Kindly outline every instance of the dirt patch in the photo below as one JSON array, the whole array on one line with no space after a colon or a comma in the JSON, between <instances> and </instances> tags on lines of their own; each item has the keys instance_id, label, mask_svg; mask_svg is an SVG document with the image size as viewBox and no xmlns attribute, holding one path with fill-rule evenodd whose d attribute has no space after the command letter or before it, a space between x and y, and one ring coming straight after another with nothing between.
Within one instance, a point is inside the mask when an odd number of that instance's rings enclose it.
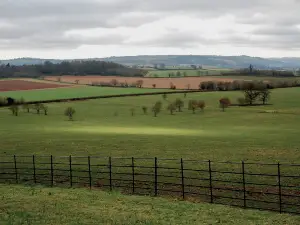
<instances>
[{"instance_id":1,"label":"dirt patch","mask_svg":"<svg viewBox=\"0 0 300 225\"><path fill-rule=\"evenodd\" d=\"M199 83L207 81L223 81L232 82L234 79L227 78L205 77L194 77L172 78L162 78L128 77L106 76L62 76L61 79L62 82L66 82L75 83L76 80L79 80L79 84L91 84L94 82L109 82L113 79L115 79L119 82L126 82L129 84L133 83L139 80L143 80L143 88L153 88L153 84L155 84L157 88L170 88L171 83L176 86L177 89L186 89L189 85L191 89L199 89ZM53 77L49 76L44 79L55 81L57 80L57 76Z\"/></svg>"},{"instance_id":2,"label":"dirt patch","mask_svg":"<svg viewBox=\"0 0 300 225\"><path fill-rule=\"evenodd\" d=\"M57 88L71 86L69 85L65 85L50 83L41 82L24 80L2 80L4 81L0 81L0 92L9 91L28 90L46 89L51 88Z\"/></svg>"}]
</instances>

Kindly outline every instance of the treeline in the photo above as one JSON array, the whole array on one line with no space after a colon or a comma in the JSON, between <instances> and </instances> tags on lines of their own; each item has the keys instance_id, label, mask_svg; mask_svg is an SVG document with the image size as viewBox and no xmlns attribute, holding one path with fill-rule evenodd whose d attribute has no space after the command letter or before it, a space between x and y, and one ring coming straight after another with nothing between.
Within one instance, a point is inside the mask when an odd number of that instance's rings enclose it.
<instances>
[{"instance_id":1,"label":"treeline","mask_svg":"<svg viewBox=\"0 0 300 225\"><path fill-rule=\"evenodd\" d=\"M293 71L289 71L273 70L257 70L249 71L249 69L239 69L241 70L237 70L226 72L221 72L221 75L226 76L255 76L272 77L295 77L295 75Z\"/></svg>"},{"instance_id":2,"label":"treeline","mask_svg":"<svg viewBox=\"0 0 300 225\"><path fill-rule=\"evenodd\" d=\"M235 80L231 82L230 81L226 82L218 81L206 81L202 82L198 85L200 90L215 91L229 91L244 90L246 86L250 83L257 87L261 87L262 86L267 88L268 89L282 88L295 87L300 87L300 83L296 80L278 80L263 82L265 81L251 81Z\"/></svg>"},{"instance_id":3,"label":"treeline","mask_svg":"<svg viewBox=\"0 0 300 225\"><path fill-rule=\"evenodd\" d=\"M100 75L105 76L112 75L132 77L140 77L144 76L147 71L138 69L130 68L124 66L116 63L111 62L97 61L66 61L56 64L52 63L48 61L43 64L35 65L30 65L16 66L8 64L4 65L0 65L0 78L21 77L37 77L49 75L53 76L68 75Z\"/></svg>"}]
</instances>

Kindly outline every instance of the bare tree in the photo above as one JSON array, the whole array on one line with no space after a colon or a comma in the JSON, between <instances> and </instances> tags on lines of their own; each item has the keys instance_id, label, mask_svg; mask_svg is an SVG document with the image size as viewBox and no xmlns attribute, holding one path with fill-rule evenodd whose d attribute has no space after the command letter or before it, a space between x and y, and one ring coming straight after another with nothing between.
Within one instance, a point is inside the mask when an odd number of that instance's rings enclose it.
<instances>
[{"instance_id":1,"label":"bare tree","mask_svg":"<svg viewBox=\"0 0 300 225\"><path fill-rule=\"evenodd\" d=\"M269 90L265 88L266 89L261 90L259 94L259 100L263 102L264 105L267 103L270 98L271 93L270 90Z\"/></svg>"},{"instance_id":2,"label":"bare tree","mask_svg":"<svg viewBox=\"0 0 300 225\"><path fill-rule=\"evenodd\" d=\"M190 100L188 104L188 109L193 111L194 115L197 108L198 108L198 104L196 100Z\"/></svg>"},{"instance_id":3,"label":"bare tree","mask_svg":"<svg viewBox=\"0 0 300 225\"><path fill-rule=\"evenodd\" d=\"M205 102L203 100L199 100L201 101L198 101L198 107L202 110L200 111L204 111L204 110L206 106Z\"/></svg>"},{"instance_id":4,"label":"bare tree","mask_svg":"<svg viewBox=\"0 0 300 225\"><path fill-rule=\"evenodd\" d=\"M116 87L118 83L119 82L115 79L112 79L111 82L112 86Z\"/></svg>"},{"instance_id":5,"label":"bare tree","mask_svg":"<svg viewBox=\"0 0 300 225\"><path fill-rule=\"evenodd\" d=\"M142 80L138 80L136 83L136 84L138 88L142 88L143 84L144 81Z\"/></svg>"},{"instance_id":6,"label":"bare tree","mask_svg":"<svg viewBox=\"0 0 300 225\"><path fill-rule=\"evenodd\" d=\"M177 98L174 104L178 109L179 112L182 112L182 108L184 107L184 102L179 98Z\"/></svg>"},{"instance_id":7,"label":"bare tree","mask_svg":"<svg viewBox=\"0 0 300 225\"><path fill-rule=\"evenodd\" d=\"M176 109L176 105L174 103L170 103L167 108L167 110L169 110L171 115L173 115L173 113Z\"/></svg>"}]
</instances>

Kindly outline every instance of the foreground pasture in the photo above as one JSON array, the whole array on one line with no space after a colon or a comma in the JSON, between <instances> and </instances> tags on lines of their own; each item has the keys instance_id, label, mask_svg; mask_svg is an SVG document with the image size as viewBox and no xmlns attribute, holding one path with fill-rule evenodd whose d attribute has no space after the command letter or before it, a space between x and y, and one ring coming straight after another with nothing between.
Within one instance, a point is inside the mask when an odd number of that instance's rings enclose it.
<instances>
[{"instance_id":1,"label":"foreground pasture","mask_svg":"<svg viewBox=\"0 0 300 225\"><path fill-rule=\"evenodd\" d=\"M33 224L31 225L52 224L115 224L147 224L151 225L160 224L228 224L232 225L237 224L275 224L279 225L288 224L300 224L300 217L291 215L240 209L217 205L203 204L196 204L192 203L158 198L131 196L124 196L117 193L107 193L96 190L90 191L83 189L69 189L30 187L25 187L13 185L0 185L1 208L0 213L0 223L4 225L13 224Z\"/></svg>"},{"instance_id":2,"label":"foreground pasture","mask_svg":"<svg viewBox=\"0 0 300 225\"><path fill-rule=\"evenodd\" d=\"M298 98L300 92L299 88L273 90L271 106L255 107L231 107L223 113L218 106L218 100L225 95L233 100L243 95L239 92L223 92L188 94L186 100L182 94L168 95L166 102L161 96L151 96L105 99L80 102L49 104L49 116L21 112L19 117L12 116L7 108L0 109L0 116L1 154L29 155L33 154L48 155L90 155L150 157L169 158L203 159L239 161L246 160L293 162L300 162L299 140L300 110ZM186 105L183 112L172 115L166 110L167 101L172 101L179 97L184 99ZM187 110L187 101L190 99L202 100L206 101L207 107L204 112L193 113ZM150 109L157 100L163 101L163 110L155 119ZM64 109L71 105L76 111L75 121L70 121L63 115ZM148 115L143 115L142 106L148 106ZM133 117L131 109L135 109ZM279 113L272 113L275 109ZM76 88L72 90L81 90Z\"/></svg>"}]
</instances>

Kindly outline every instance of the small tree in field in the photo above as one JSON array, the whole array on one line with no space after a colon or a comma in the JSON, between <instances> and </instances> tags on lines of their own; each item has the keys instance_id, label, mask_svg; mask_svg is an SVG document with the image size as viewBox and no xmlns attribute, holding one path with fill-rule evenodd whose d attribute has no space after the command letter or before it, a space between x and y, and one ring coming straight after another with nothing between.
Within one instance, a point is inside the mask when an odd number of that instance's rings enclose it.
<instances>
[{"instance_id":1,"label":"small tree in field","mask_svg":"<svg viewBox=\"0 0 300 225\"><path fill-rule=\"evenodd\" d=\"M157 102L156 102L152 109L152 113L153 112L155 117L157 117L157 114L161 111L162 105L163 104L159 101Z\"/></svg>"},{"instance_id":2,"label":"small tree in field","mask_svg":"<svg viewBox=\"0 0 300 225\"><path fill-rule=\"evenodd\" d=\"M132 116L136 115L135 114L135 109L133 108L130 109L131 115Z\"/></svg>"},{"instance_id":3,"label":"small tree in field","mask_svg":"<svg viewBox=\"0 0 300 225\"><path fill-rule=\"evenodd\" d=\"M167 98L167 94L165 94L167 93L163 94L163 96L162 96L165 101Z\"/></svg>"},{"instance_id":4,"label":"small tree in field","mask_svg":"<svg viewBox=\"0 0 300 225\"><path fill-rule=\"evenodd\" d=\"M116 79L112 79L111 81L111 85L115 87L116 85L117 87L118 81Z\"/></svg>"},{"instance_id":5,"label":"small tree in field","mask_svg":"<svg viewBox=\"0 0 300 225\"><path fill-rule=\"evenodd\" d=\"M138 88L142 88L143 84L144 81L142 80L138 80L136 83L136 84Z\"/></svg>"},{"instance_id":6,"label":"small tree in field","mask_svg":"<svg viewBox=\"0 0 300 225\"><path fill-rule=\"evenodd\" d=\"M79 84L79 80L75 80L75 83L78 84Z\"/></svg>"},{"instance_id":7,"label":"small tree in field","mask_svg":"<svg viewBox=\"0 0 300 225\"><path fill-rule=\"evenodd\" d=\"M64 115L69 117L69 120L73 120L73 117L75 113L76 112L74 108L70 107L66 108L66 109L64 113Z\"/></svg>"},{"instance_id":8,"label":"small tree in field","mask_svg":"<svg viewBox=\"0 0 300 225\"><path fill-rule=\"evenodd\" d=\"M152 87L155 88L156 88L156 84L152 84Z\"/></svg>"},{"instance_id":9,"label":"small tree in field","mask_svg":"<svg viewBox=\"0 0 300 225\"><path fill-rule=\"evenodd\" d=\"M42 109L43 105L39 103L36 104L32 107L36 110L37 114L40 114L40 112Z\"/></svg>"},{"instance_id":10,"label":"small tree in field","mask_svg":"<svg viewBox=\"0 0 300 225\"><path fill-rule=\"evenodd\" d=\"M201 100L198 102L198 107L202 110L200 111L204 111L204 110L206 106L205 102Z\"/></svg>"},{"instance_id":11,"label":"small tree in field","mask_svg":"<svg viewBox=\"0 0 300 225\"><path fill-rule=\"evenodd\" d=\"M173 113L176 109L176 105L174 103L170 103L167 108L167 110L169 110L171 115L173 115Z\"/></svg>"},{"instance_id":12,"label":"small tree in field","mask_svg":"<svg viewBox=\"0 0 300 225\"><path fill-rule=\"evenodd\" d=\"M48 115L48 106L44 105L41 106L41 107L44 112L44 115Z\"/></svg>"},{"instance_id":13,"label":"small tree in field","mask_svg":"<svg viewBox=\"0 0 300 225\"><path fill-rule=\"evenodd\" d=\"M19 106L17 105L11 105L9 108L9 109L12 113L13 115L18 116L19 108Z\"/></svg>"},{"instance_id":14,"label":"small tree in field","mask_svg":"<svg viewBox=\"0 0 300 225\"><path fill-rule=\"evenodd\" d=\"M182 112L182 107L184 107L184 102L179 98L177 98L174 104L175 104L175 105L178 109L179 112Z\"/></svg>"},{"instance_id":15,"label":"small tree in field","mask_svg":"<svg viewBox=\"0 0 300 225\"><path fill-rule=\"evenodd\" d=\"M142 108L144 115L146 115L148 110L149 109L145 106L142 107Z\"/></svg>"},{"instance_id":16,"label":"small tree in field","mask_svg":"<svg viewBox=\"0 0 300 225\"><path fill-rule=\"evenodd\" d=\"M57 82L61 82L61 77L57 77Z\"/></svg>"},{"instance_id":17,"label":"small tree in field","mask_svg":"<svg viewBox=\"0 0 300 225\"><path fill-rule=\"evenodd\" d=\"M198 106L198 104L196 100L190 100L188 104L188 109L193 111L193 114L195 114L195 112Z\"/></svg>"},{"instance_id":18,"label":"small tree in field","mask_svg":"<svg viewBox=\"0 0 300 225\"><path fill-rule=\"evenodd\" d=\"M26 103L22 105L23 110L28 113L30 112L30 108L28 104L27 105Z\"/></svg>"},{"instance_id":19,"label":"small tree in field","mask_svg":"<svg viewBox=\"0 0 300 225\"><path fill-rule=\"evenodd\" d=\"M223 98L219 100L220 105L220 109L221 107L224 113L226 107L227 109L231 104L230 99L228 98Z\"/></svg>"},{"instance_id":20,"label":"small tree in field","mask_svg":"<svg viewBox=\"0 0 300 225\"><path fill-rule=\"evenodd\" d=\"M263 104L265 105L268 101L270 98L271 93L270 90L269 91L266 87L265 89L261 90L259 94L259 100L262 101Z\"/></svg>"}]
</instances>

